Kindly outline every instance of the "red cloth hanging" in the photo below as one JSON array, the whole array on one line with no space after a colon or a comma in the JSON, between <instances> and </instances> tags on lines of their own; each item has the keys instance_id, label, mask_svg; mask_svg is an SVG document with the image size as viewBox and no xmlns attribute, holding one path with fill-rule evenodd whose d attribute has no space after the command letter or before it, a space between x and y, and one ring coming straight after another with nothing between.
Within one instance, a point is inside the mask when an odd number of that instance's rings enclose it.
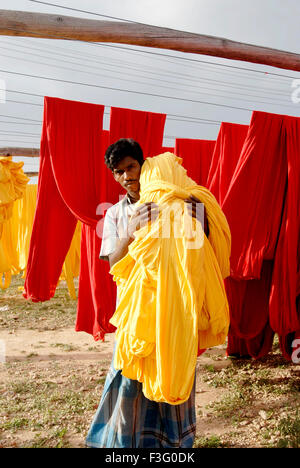
<instances>
[{"instance_id":1,"label":"red cloth hanging","mask_svg":"<svg viewBox=\"0 0 300 468\"><path fill-rule=\"evenodd\" d=\"M281 151L278 136L281 127L280 116L257 112L253 112L250 127L233 124L225 124L221 126L209 175L209 188L215 195L219 201L230 225L232 237L231 270L231 277L225 281L226 289L230 306L230 315L231 323L228 342L227 353L231 355L241 352L257 359L267 354L271 348L274 334L269 323L269 309L268 304L273 264L263 260L273 259L280 217L277 212L274 217L272 210L281 212L285 181L281 182L277 199L270 192L270 186L284 174L284 158L281 157L276 169L277 155ZM253 261L249 266L249 259L246 254L260 240L261 251L257 247L252 250ZM269 201L277 204L265 213Z\"/></svg>"},{"instance_id":2,"label":"red cloth hanging","mask_svg":"<svg viewBox=\"0 0 300 468\"><path fill-rule=\"evenodd\" d=\"M300 134L299 119L285 116L254 112L241 156L223 204L223 208L231 228L232 237L231 277L229 284L233 277L240 291L235 291L235 301L231 300L231 331L238 340L242 336L249 339L241 326L241 319L248 323L248 330L257 331L256 341L261 343L260 357L268 352L268 341L271 348L272 333L279 333L283 353L287 358L291 350L283 349L291 332L296 336L300 327L296 303L299 293L297 289L299 265L299 224L296 216L292 216L299 205L299 143ZM254 287L253 298L258 293L257 287L266 280L264 270L268 259L274 259L274 271L272 270L270 304L265 303L266 294L252 307L252 311L238 308L236 299L240 293L247 304L251 305L251 299L246 300L241 290L243 281L236 280L249 280L246 287ZM230 339L228 354L233 353L240 344ZM227 291L230 296L230 286ZM267 292L268 288L260 290ZM260 336L263 330L264 336Z\"/></svg>"},{"instance_id":3,"label":"red cloth hanging","mask_svg":"<svg viewBox=\"0 0 300 468\"><path fill-rule=\"evenodd\" d=\"M81 247L81 265L79 281L79 289L77 315L75 331L83 331L93 335L96 341L104 339L106 330L111 333L116 329L108 322L114 312L116 301L116 286L109 272L109 264L99 260L99 254L101 246L103 223L105 214L108 207L118 202L122 191L120 185L112 178L110 170L104 165L104 155L106 150L109 145L109 131L103 129L101 140L101 148L99 156L99 160L103 163L101 174L101 183L99 183L99 198L101 202L97 207L97 214L100 218L97 223L96 230L86 225L82 224ZM97 305L102 303L101 296L105 296L104 302L106 310L104 314L102 308Z\"/></svg>"},{"instance_id":4,"label":"red cloth hanging","mask_svg":"<svg viewBox=\"0 0 300 468\"><path fill-rule=\"evenodd\" d=\"M101 244L101 240L94 229L87 225L82 225L81 252L81 264L79 282L78 307L75 331L83 331L93 335L96 341L104 339L105 333L111 333L116 329L108 322L115 310L116 298L116 287L109 273L109 263L98 260Z\"/></svg>"},{"instance_id":5,"label":"red cloth hanging","mask_svg":"<svg viewBox=\"0 0 300 468\"><path fill-rule=\"evenodd\" d=\"M35 302L48 300L54 296L56 288L65 258L70 246L76 226L76 219L62 199L56 184L53 173L49 151L47 132L47 110L45 105L44 112L44 119L40 149L40 162L36 210L33 225L28 258L24 288L24 297Z\"/></svg>"},{"instance_id":6,"label":"red cloth hanging","mask_svg":"<svg viewBox=\"0 0 300 468\"><path fill-rule=\"evenodd\" d=\"M282 351L286 358L291 355L292 351L291 346L286 346L287 343L300 336L300 219L299 215L300 199L300 118L284 116L283 120L282 143L285 153L287 161L288 178L287 183L284 209L275 257L274 268L272 283L272 289L270 297L270 323L273 330L279 334Z\"/></svg>"},{"instance_id":7,"label":"red cloth hanging","mask_svg":"<svg viewBox=\"0 0 300 468\"><path fill-rule=\"evenodd\" d=\"M239 160L222 204L223 209L231 229L232 239L231 266L231 277L238 279L256 279L260 277L263 259L273 259L281 219L287 173L287 167L283 143L284 134L282 130L283 122L283 116L259 112L254 112L251 120L249 129Z\"/></svg>"},{"instance_id":8,"label":"red cloth hanging","mask_svg":"<svg viewBox=\"0 0 300 468\"><path fill-rule=\"evenodd\" d=\"M249 128L247 125L235 124L223 122L221 125L215 145L207 178L207 185L222 207L222 205L224 198L228 190L241 153L242 148Z\"/></svg>"},{"instance_id":9,"label":"red cloth hanging","mask_svg":"<svg viewBox=\"0 0 300 468\"><path fill-rule=\"evenodd\" d=\"M132 138L140 144L145 158L156 155L161 153L166 115L156 113L126 109L111 107L110 116L110 143L114 143L121 138Z\"/></svg>"},{"instance_id":10,"label":"red cloth hanging","mask_svg":"<svg viewBox=\"0 0 300 468\"><path fill-rule=\"evenodd\" d=\"M95 339L102 338L104 334L115 330L108 322L115 305L107 294L105 283L109 276L98 276L96 259L99 255L98 247L101 241L95 237L98 218L96 212L101 199L100 194L106 168L103 159L102 125L104 106L46 97L44 107L44 120L41 147L41 162L36 212L29 254L24 296L40 302L49 299L54 295L60 272L78 219L86 225L83 231L89 231L89 237L83 236L82 242L85 247L82 251L77 321L77 326L90 333L96 333Z\"/></svg>"},{"instance_id":11,"label":"red cloth hanging","mask_svg":"<svg viewBox=\"0 0 300 468\"><path fill-rule=\"evenodd\" d=\"M174 147L162 147L160 153L170 152L170 153L174 154L174 150L175 151Z\"/></svg>"},{"instance_id":12,"label":"red cloth hanging","mask_svg":"<svg viewBox=\"0 0 300 468\"><path fill-rule=\"evenodd\" d=\"M175 154L183 159L183 164L187 171L188 175L200 185L207 186L207 179L213 153L216 142L211 140L183 139L175 139Z\"/></svg>"}]
</instances>

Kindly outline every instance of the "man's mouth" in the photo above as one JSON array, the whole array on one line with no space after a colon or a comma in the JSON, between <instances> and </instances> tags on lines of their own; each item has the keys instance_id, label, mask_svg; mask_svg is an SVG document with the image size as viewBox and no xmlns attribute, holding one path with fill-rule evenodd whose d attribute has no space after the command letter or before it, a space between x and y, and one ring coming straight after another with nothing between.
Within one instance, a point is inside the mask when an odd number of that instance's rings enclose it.
<instances>
[{"instance_id":1,"label":"man's mouth","mask_svg":"<svg viewBox=\"0 0 300 468\"><path fill-rule=\"evenodd\" d=\"M137 181L130 181L125 184L127 186L137 183Z\"/></svg>"}]
</instances>

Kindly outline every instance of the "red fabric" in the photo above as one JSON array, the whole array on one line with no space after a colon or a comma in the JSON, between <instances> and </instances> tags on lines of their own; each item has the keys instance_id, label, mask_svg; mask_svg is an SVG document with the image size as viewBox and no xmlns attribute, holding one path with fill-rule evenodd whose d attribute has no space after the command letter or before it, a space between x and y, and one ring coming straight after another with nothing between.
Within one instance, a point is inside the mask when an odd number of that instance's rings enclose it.
<instances>
[{"instance_id":1,"label":"red fabric","mask_svg":"<svg viewBox=\"0 0 300 468\"><path fill-rule=\"evenodd\" d=\"M207 185L209 189L215 196L221 205L228 190L241 153L242 148L246 138L249 126L245 125L226 123L223 122L220 127L211 162L207 178Z\"/></svg>"},{"instance_id":2,"label":"red fabric","mask_svg":"<svg viewBox=\"0 0 300 468\"><path fill-rule=\"evenodd\" d=\"M169 152L173 154L174 154L174 147L162 147L161 151L160 152L162 153Z\"/></svg>"},{"instance_id":3,"label":"red fabric","mask_svg":"<svg viewBox=\"0 0 300 468\"><path fill-rule=\"evenodd\" d=\"M254 280L236 280L229 278L225 280L226 291L230 307L230 327L227 351L228 355L238 355L241 349L243 355L249 355L256 359L260 358L268 354L272 346L274 336L274 332L269 325L269 309L268 304L272 277L273 265L273 261L264 261L262 267L261 278Z\"/></svg>"},{"instance_id":4,"label":"red fabric","mask_svg":"<svg viewBox=\"0 0 300 468\"><path fill-rule=\"evenodd\" d=\"M162 148L164 128L166 118L166 114L161 114L135 110L118 108L112 107L110 114L110 143L114 143L121 138L132 138L140 144L145 158L150 156L154 156L160 153Z\"/></svg>"},{"instance_id":5,"label":"red fabric","mask_svg":"<svg viewBox=\"0 0 300 468\"><path fill-rule=\"evenodd\" d=\"M207 178L216 141L207 140L187 139L175 139L175 154L183 159L183 165L187 170L187 174L200 185L206 186L207 182Z\"/></svg>"},{"instance_id":6,"label":"red fabric","mask_svg":"<svg viewBox=\"0 0 300 468\"><path fill-rule=\"evenodd\" d=\"M300 199L300 118L290 117L285 116L283 120L282 137L282 143L287 161L288 180L286 188L286 193L284 210L275 258L274 269L272 283L272 289L270 297L270 323L274 331L280 335L281 348L283 353L286 357L291 353L291 349L283 345L287 341L289 336L294 336L296 337L300 335L300 219L299 215Z\"/></svg>"},{"instance_id":7,"label":"red fabric","mask_svg":"<svg viewBox=\"0 0 300 468\"><path fill-rule=\"evenodd\" d=\"M233 124L225 124L221 126L209 175L209 188L215 195L220 203L230 225L232 237L231 276L225 283L230 307L230 316L231 322L227 350L227 354L248 354L257 359L267 354L271 348L274 334L269 325L269 310L268 303L271 284L273 264L263 260L273 258L282 207L285 182L284 160L278 133L281 127L281 117L264 113L253 112L250 127ZM274 182L278 182L277 197L271 189Z\"/></svg>"},{"instance_id":8,"label":"red fabric","mask_svg":"<svg viewBox=\"0 0 300 468\"><path fill-rule=\"evenodd\" d=\"M83 230L81 257L81 265L77 320L77 328L94 334L95 338L102 338L105 333L115 330L108 322L115 305L105 287L106 275L102 277L97 274L97 263L100 241L96 236L96 229L98 220L96 211L104 189L101 187L106 169L103 160L102 123L104 106L45 97L44 120L41 147L41 162L36 213L30 247L27 272L25 283L25 297L38 301L50 299L54 294L65 256L70 245L77 220L81 221L86 225Z\"/></svg>"},{"instance_id":9,"label":"red fabric","mask_svg":"<svg viewBox=\"0 0 300 468\"><path fill-rule=\"evenodd\" d=\"M93 335L96 341L104 339L106 331L112 332L116 329L108 322L114 312L116 301L116 286L109 272L109 266L108 262L100 261L99 256L100 251L104 218L107 208L118 202L122 191L120 186L113 178L110 171L104 164L104 155L106 150L109 145L109 131L103 130L102 133L100 154L98 156L102 164L101 178L99 178L99 198L101 202L97 207L97 217L101 216L97 223L96 230L86 225L82 225L81 248L81 262L79 282L79 289L77 315L75 331L83 331ZM105 313L102 306L102 304L105 308Z\"/></svg>"},{"instance_id":10,"label":"red fabric","mask_svg":"<svg viewBox=\"0 0 300 468\"><path fill-rule=\"evenodd\" d=\"M227 286L228 295L233 294L230 302L231 310L231 332L235 338L255 339L260 348L249 353L254 357L265 355L271 346L271 337L275 330L279 335L283 354L288 357L291 347L286 346L291 333L297 334L300 329L299 316L296 305L297 297L299 293L299 237L300 227L298 218L295 214L299 205L299 192L300 134L299 119L285 116L254 112L244 146L231 183L222 206L231 227L232 239L231 276ZM241 343L230 338L228 353L234 353ZM269 273L264 273L268 258L274 260L271 281ZM253 288L251 298L244 295L243 289ZM238 305L240 296L243 301L243 308ZM236 291L232 293L232 283ZM266 299L269 291L269 304Z\"/></svg>"},{"instance_id":11,"label":"red fabric","mask_svg":"<svg viewBox=\"0 0 300 468\"><path fill-rule=\"evenodd\" d=\"M81 264L79 282L78 307L75 331L83 331L93 335L96 341L104 339L105 334L113 332L116 329L108 322L114 312L116 301L116 287L109 273L109 262L99 261L99 256L101 244L101 240L94 229L87 225L83 225L82 229L81 252Z\"/></svg>"},{"instance_id":12,"label":"red fabric","mask_svg":"<svg viewBox=\"0 0 300 468\"><path fill-rule=\"evenodd\" d=\"M282 131L283 121L283 116L254 111L248 133L236 168L226 195L222 204L222 208L230 225L232 237L231 270L231 276L236 279L256 279L260 277L263 259L273 259L281 218L287 174L283 143L284 135Z\"/></svg>"}]
</instances>

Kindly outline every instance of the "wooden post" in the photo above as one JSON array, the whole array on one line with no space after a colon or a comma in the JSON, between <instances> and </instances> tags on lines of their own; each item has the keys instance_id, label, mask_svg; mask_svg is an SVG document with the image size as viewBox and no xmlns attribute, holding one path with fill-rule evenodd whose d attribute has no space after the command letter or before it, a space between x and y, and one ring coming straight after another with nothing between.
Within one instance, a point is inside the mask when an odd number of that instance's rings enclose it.
<instances>
[{"instance_id":1,"label":"wooden post","mask_svg":"<svg viewBox=\"0 0 300 468\"><path fill-rule=\"evenodd\" d=\"M106 21L85 19L58 15L4 10L0 10L0 35L13 36L20 36L55 39L77 40L91 42L101 42L120 43L180 51L190 53L201 54L267 65L296 71L300 71L300 54L236 42L222 38L174 30L173 29L122 22Z\"/></svg>"},{"instance_id":2,"label":"wooden post","mask_svg":"<svg viewBox=\"0 0 300 468\"><path fill-rule=\"evenodd\" d=\"M41 151L37 148L32 148L12 147L3 147L5 148L0 148L0 156L12 156L33 157L39 157Z\"/></svg>"}]
</instances>

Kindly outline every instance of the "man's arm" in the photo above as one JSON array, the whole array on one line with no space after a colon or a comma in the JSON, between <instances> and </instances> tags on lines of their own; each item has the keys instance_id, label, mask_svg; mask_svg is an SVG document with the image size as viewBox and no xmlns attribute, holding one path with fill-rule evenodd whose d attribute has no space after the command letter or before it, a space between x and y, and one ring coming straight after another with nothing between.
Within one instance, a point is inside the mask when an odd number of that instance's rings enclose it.
<instances>
[{"instance_id":1,"label":"man's arm","mask_svg":"<svg viewBox=\"0 0 300 468\"><path fill-rule=\"evenodd\" d=\"M134 232L144 226L150 221L154 221L157 217L159 212L158 207L155 203L145 203L138 207L136 211L129 221L127 231L127 237L122 239L118 242L115 250L108 256L109 262L111 267L125 256L128 252L128 248L131 243L134 239Z\"/></svg>"}]
</instances>

